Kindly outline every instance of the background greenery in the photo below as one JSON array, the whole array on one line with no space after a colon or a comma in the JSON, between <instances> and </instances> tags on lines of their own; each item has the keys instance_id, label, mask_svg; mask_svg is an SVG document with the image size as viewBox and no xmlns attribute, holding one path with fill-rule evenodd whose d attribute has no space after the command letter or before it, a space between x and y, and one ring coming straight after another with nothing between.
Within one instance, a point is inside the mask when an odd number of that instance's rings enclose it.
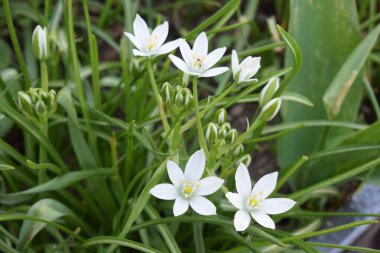
<instances>
[{"instance_id":1,"label":"background greenery","mask_svg":"<svg viewBox=\"0 0 380 253\"><path fill-rule=\"evenodd\" d=\"M372 220L357 222L326 230L319 230L325 216L380 216L373 214L326 212L337 209L348 194L339 187L355 180L378 182L378 173L380 140L379 125L380 109L378 104L380 48L378 38L380 27L379 0L248 1L148 1L117 0L95 1L42 1L2 0L0 7L0 171L0 249L5 252L237 252L316 252L315 246L334 247L369 252L380 252L377 250L307 242L308 238L360 225L376 223ZM215 79L199 79L200 108L204 110L203 125L213 120L215 109L228 108L230 123L242 133L246 130L245 116L252 124L256 118L258 92L272 76L281 76L281 87L277 94L284 99L281 116L269 125L263 124L241 140L245 145L245 153L252 155L251 171L256 179L262 174L277 169L281 170L277 196L286 195L299 203L291 212L276 217L279 229L272 231L252 224L246 233L240 234L233 231L233 215L221 192L215 195L219 216L205 217L189 214L172 218L171 203L150 199L149 188L166 179L166 160L173 159L183 164L199 146L191 112L186 112L183 117L169 118L176 137L173 146L163 131L146 73L146 61L132 56L132 46L123 35L123 31L132 31L132 23L136 13L142 15L151 28L166 19L170 24L170 38L185 37L189 42L202 31L206 31L213 47L228 46L228 51L221 64L230 65L230 49L236 49L241 59L249 55L262 56L262 67L258 73L259 83L229 90L230 72ZM49 87L57 91L58 110L48 121L48 134L30 122L16 107L17 91L40 86L40 65L33 55L31 40L34 28L38 23L48 27L51 53L48 61ZM159 89L166 80L176 85L179 73L165 56L153 61L156 81ZM232 190L235 160L224 156L210 168L228 178L227 187ZM41 170L47 175L41 180Z\"/></svg>"}]
</instances>

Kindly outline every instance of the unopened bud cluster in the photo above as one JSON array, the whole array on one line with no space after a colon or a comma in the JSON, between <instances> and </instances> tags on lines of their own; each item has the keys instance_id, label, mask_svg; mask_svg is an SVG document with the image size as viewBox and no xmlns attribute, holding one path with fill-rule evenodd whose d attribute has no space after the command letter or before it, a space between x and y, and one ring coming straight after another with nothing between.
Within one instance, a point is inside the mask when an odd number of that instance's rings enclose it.
<instances>
[{"instance_id":1,"label":"unopened bud cluster","mask_svg":"<svg viewBox=\"0 0 380 253\"><path fill-rule=\"evenodd\" d=\"M163 99L167 105L178 111L191 109L193 105L193 96L191 90L185 87L178 85L173 89L172 85L167 82L163 84L161 94L163 98Z\"/></svg>"},{"instance_id":2,"label":"unopened bud cluster","mask_svg":"<svg viewBox=\"0 0 380 253\"><path fill-rule=\"evenodd\" d=\"M18 92L18 106L21 112L34 122L42 122L47 120L55 111L57 106L56 101L56 93L53 89L48 92L40 88L31 88L27 91L22 91Z\"/></svg>"},{"instance_id":3,"label":"unopened bud cluster","mask_svg":"<svg viewBox=\"0 0 380 253\"><path fill-rule=\"evenodd\" d=\"M215 122L210 122L207 127L205 136L207 141L212 145L217 144L221 145L226 144L233 144L237 138L238 134L236 129L232 128L231 127L230 123L226 121L227 119L227 113L225 109L219 109L215 114Z\"/></svg>"}]
</instances>

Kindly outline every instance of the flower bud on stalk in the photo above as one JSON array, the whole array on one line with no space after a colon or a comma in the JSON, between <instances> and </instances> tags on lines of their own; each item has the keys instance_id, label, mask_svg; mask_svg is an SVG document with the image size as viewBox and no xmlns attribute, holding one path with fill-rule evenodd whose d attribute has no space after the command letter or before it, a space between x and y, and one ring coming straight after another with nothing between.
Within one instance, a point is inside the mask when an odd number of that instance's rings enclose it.
<instances>
[{"instance_id":1,"label":"flower bud on stalk","mask_svg":"<svg viewBox=\"0 0 380 253\"><path fill-rule=\"evenodd\" d=\"M226 110L222 108L223 109L219 109L215 114L215 120L219 126L220 125L221 125L226 122L227 116L227 112Z\"/></svg>"},{"instance_id":2,"label":"flower bud on stalk","mask_svg":"<svg viewBox=\"0 0 380 253\"><path fill-rule=\"evenodd\" d=\"M250 165L251 161L251 156L249 154L245 154L241 156L236 162L236 164L238 164L243 163L247 168Z\"/></svg>"},{"instance_id":3,"label":"flower bud on stalk","mask_svg":"<svg viewBox=\"0 0 380 253\"><path fill-rule=\"evenodd\" d=\"M275 98L271 100L266 104L265 104L260 113L259 117L261 117L261 119L265 121L269 121L273 119L276 116L280 109L281 105L281 99L279 98Z\"/></svg>"},{"instance_id":4,"label":"flower bud on stalk","mask_svg":"<svg viewBox=\"0 0 380 253\"><path fill-rule=\"evenodd\" d=\"M22 91L18 92L18 106L21 111L29 113L32 112L32 101L30 97L26 92Z\"/></svg>"},{"instance_id":5,"label":"flower bud on stalk","mask_svg":"<svg viewBox=\"0 0 380 253\"><path fill-rule=\"evenodd\" d=\"M216 124L212 122L208 124L206 131L205 137L207 141L211 143L216 141L218 137L218 128Z\"/></svg>"},{"instance_id":6,"label":"flower bud on stalk","mask_svg":"<svg viewBox=\"0 0 380 253\"><path fill-rule=\"evenodd\" d=\"M275 77L277 78L271 78L262 90L259 97L259 103L260 107L262 107L270 101L273 97L273 96L279 87L279 78Z\"/></svg>"},{"instance_id":7,"label":"flower bud on stalk","mask_svg":"<svg viewBox=\"0 0 380 253\"><path fill-rule=\"evenodd\" d=\"M226 143L230 144L234 143L238 135L237 130L235 129L231 129L227 134L226 139Z\"/></svg>"},{"instance_id":8,"label":"flower bud on stalk","mask_svg":"<svg viewBox=\"0 0 380 253\"><path fill-rule=\"evenodd\" d=\"M32 35L32 39L33 51L37 59L44 61L45 60L48 58L48 48L47 35L47 31L46 27L42 28L39 24L35 29Z\"/></svg>"},{"instance_id":9,"label":"flower bud on stalk","mask_svg":"<svg viewBox=\"0 0 380 253\"><path fill-rule=\"evenodd\" d=\"M234 157L238 157L243 154L244 150L244 146L241 144L240 143L237 147L236 146L232 152L232 156Z\"/></svg>"},{"instance_id":10,"label":"flower bud on stalk","mask_svg":"<svg viewBox=\"0 0 380 253\"><path fill-rule=\"evenodd\" d=\"M191 90L187 88L184 88L183 91L184 100L183 104L186 109L188 110L192 108L193 104L193 96Z\"/></svg>"},{"instance_id":11,"label":"flower bud on stalk","mask_svg":"<svg viewBox=\"0 0 380 253\"><path fill-rule=\"evenodd\" d=\"M166 82L165 82L162 87L161 93L163 98L164 98L164 100L167 104L171 102L173 99L173 89L170 83Z\"/></svg>"}]
</instances>

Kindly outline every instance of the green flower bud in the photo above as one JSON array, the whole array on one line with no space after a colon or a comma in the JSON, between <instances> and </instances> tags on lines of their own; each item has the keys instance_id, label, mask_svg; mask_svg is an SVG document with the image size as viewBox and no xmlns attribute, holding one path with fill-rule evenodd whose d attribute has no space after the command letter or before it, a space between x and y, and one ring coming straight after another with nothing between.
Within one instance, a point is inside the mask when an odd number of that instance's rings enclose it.
<instances>
[{"instance_id":1,"label":"green flower bud","mask_svg":"<svg viewBox=\"0 0 380 253\"><path fill-rule=\"evenodd\" d=\"M164 100L167 104L171 102L173 98L173 89L170 83L166 82L165 82L162 87L161 93L163 98L164 98Z\"/></svg>"},{"instance_id":2,"label":"green flower bud","mask_svg":"<svg viewBox=\"0 0 380 253\"><path fill-rule=\"evenodd\" d=\"M259 97L259 103L260 107L262 107L270 101L273 97L273 96L279 87L279 78L277 77L275 78L271 78L262 90Z\"/></svg>"},{"instance_id":3,"label":"green flower bud","mask_svg":"<svg viewBox=\"0 0 380 253\"><path fill-rule=\"evenodd\" d=\"M271 100L266 104L265 104L260 113L259 117L261 117L261 119L265 121L269 121L273 119L276 116L280 109L281 105L281 99L279 98L275 98Z\"/></svg>"},{"instance_id":4,"label":"green flower bud","mask_svg":"<svg viewBox=\"0 0 380 253\"><path fill-rule=\"evenodd\" d=\"M42 100L39 100L35 105L35 110L37 114L40 118L45 118L47 114L48 111L47 110L46 106Z\"/></svg>"},{"instance_id":5,"label":"green flower bud","mask_svg":"<svg viewBox=\"0 0 380 253\"><path fill-rule=\"evenodd\" d=\"M226 138L226 142L229 144L235 143L234 142L236 139L238 135L238 134L236 130L237 129L231 129L227 134Z\"/></svg>"},{"instance_id":6,"label":"green flower bud","mask_svg":"<svg viewBox=\"0 0 380 253\"><path fill-rule=\"evenodd\" d=\"M218 135L219 139L223 139L226 138L226 137L228 133L231 129L231 127L230 123L227 122L225 123L220 127L219 128Z\"/></svg>"},{"instance_id":7,"label":"green flower bud","mask_svg":"<svg viewBox=\"0 0 380 253\"><path fill-rule=\"evenodd\" d=\"M243 154L244 150L244 146L241 144L240 143L237 147L236 146L232 152L232 156L234 157L237 157Z\"/></svg>"},{"instance_id":8,"label":"green flower bud","mask_svg":"<svg viewBox=\"0 0 380 253\"><path fill-rule=\"evenodd\" d=\"M184 102L183 104L186 109L190 109L192 107L193 103L193 97L192 93L189 88L184 88L182 92L184 97Z\"/></svg>"},{"instance_id":9,"label":"green flower bud","mask_svg":"<svg viewBox=\"0 0 380 253\"><path fill-rule=\"evenodd\" d=\"M178 108L182 108L183 106L184 101L184 97L183 97L182 93L179 93L175 95L174 102L176 107Z\"/></svg>"},{"instance_id":10,"label":"green flower bud","mask_svg":"<svg viewBox=\"0 0 380 253\"><path fill-rule=\"evenodd\" d=\"M47 35L47 31L46 27L42 28L39 24L35 29L32 35L32 39L33 51L37 59L42 60L46 60L48 57L48 48Z\"/></svg>"},{"instance_id":11,"label":"green flower bud","mask_svg":"<svg viewBox=\"0 0 380 253\"><path fill-rule=\"evenodd\" d=\"M218 137L218 128L216 124L212 122L210 123L209 123L207 127L205 136L206 140L210 142L210 143L215 142Z\"/></svg>"},{"instance_id":12,"label":"green flower bud","mask_svg":"<svg viewBox=\"0 0 380 253\"><path fill-rule=\"evenodd\" d=\"M240 163L243 163L247 168L250 165L251 161L251 156L249 154L245 154L241 156L236 162L239 166Z\"/></svg>"},{"instance_id":13,"label":"green flower bud","mask_svg":"<svg viewBox=\"0 0 380 253\"><path fill-rule=\"evenodd\" d=\"M227 119L227 111L223 108L221 109L219 109L215 114L215 121L216 121L218 125L222 125Z\"/></svg>"},{"instance_id":14,"label":"green flower bud","mask_svg":"<svg viewBox=\"0 0 380 253\"><path fill-rule=\"evenodd\" d=\"M18 92L18 105L20 109L21 110L25 112L31 112L32 110L32 101L30 97L26 92L22 91Z\"/></svg>"}]
</instances>

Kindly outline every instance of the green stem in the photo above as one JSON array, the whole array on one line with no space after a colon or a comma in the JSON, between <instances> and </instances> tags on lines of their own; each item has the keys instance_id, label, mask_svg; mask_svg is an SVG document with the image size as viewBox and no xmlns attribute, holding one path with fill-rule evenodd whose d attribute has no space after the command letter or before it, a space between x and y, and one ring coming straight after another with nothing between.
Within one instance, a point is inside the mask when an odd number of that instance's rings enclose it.
<instances>
[{"instance_id":1,"label":"green stem","mask_svg":"<svg viewBox=\"0 0 380 253\"><path fill-rule=\"evenodd\" d=\"M234 82L221 94L205 107L200 113L200 117L203 117L207 112L213 108L220 102L221 102L223 98L224 98L236 87L237 83L235 82ZM194 118L190 120L181 128L181 133L182 133L188 129L196 122L196 118Z\"/></svg>"},{"instance_id":2,"label":"green stem","mask_svg":"<svg viewBox=\"0 0 380 253\"><path fill-rule=\"evenodd\" d=\"M48 92L48 73L46 63L44 60L41 60L40 63L40 68L41 74L40 72L41 78L41 87L44 91Z\"/></svg>"},{"instance_id":3,"label":"green stem","mask_svg":"<svg viewBox=\"0 0 380 253\"><path fill-rule=\"evenodd\" d=\"M77 53L74 38L74 28L73 19L72 0L67 0L67 11L68 29L69 47L71 56L72 64L77 92L86 126L90 143L91 143L92 148L95 152L97 151L96 140L90 123L90 119L87 102L85 97L83 85L81 80L79 66L77 57ZM96 157L98 158L98 154L96 153Z\"/></svg>"},{"instance_id":4,"label":"green stem","mask_svg":"<svg viewBox=\"0 0 380 253\"><path fill-rule=\"evenodd\" d=\"M193 78L193 89L194 107L196 123L198 130L199 145L204 151L206 155L206 157L209 157L209 154L207 146L203 132L202 126L200 112L199 113L198 99L197 82L197 78L195 75Z\"/></svg>"},{"instance_id":5,"label":"green stem","mask_svg":"<svg viewBox=\"0 0 380 253\"><path fill-rule=\"evenodd\" d=\"M150 81L153 91L157 104L158 104L160 117L164 127L166 134L170 129L170 127L168 121L167 121L163 106L161 97L158 90L156 82L154 76L152 66L151 59L148 59L147 67Z\"/></svg>"},{"instance_id":6,"label":"green stem","mask_svg":"<svg viewBox=\"0 0 380 253\"><path fill-rule=\"evenodd\" d=\"M47 161L47 151L45 147L45 146L40 143L39 148L39 163L46 163ZM41 121L40 131L43 136L47 138L48 136L48 124L46 119L44 119L42 123ZM40 168L38 172L38 180L39 184L41 184L46 181L46 168Z\"/></svg>"},{"instance_id":7,"label":"green stem","mask_svg":"<svg viewBox=\"0 0 380 253\"><path fill-rule=\"evenodd\" d=\"M17 38L10 11L9 2L8 0L3 0L4 9L4 13L9 33L10 33L10 37L15 51L17 59L24 77L25 83L24 88L25 90L29 88L30 86L30 80L29 75L27 71L25 63L21 49Z\"/></svg>"},{"instance_id":8,"label":"green stem","mask_svg":"<svg viewBox=\"0 0 380 253\"><path fill-rule=\"evenodd\" d=\"M48 25L48 19L50 11L50 6L51 0L45 0L45 6L44 21L44 26L47 27Z\"/></svg>"}]
</instances>

